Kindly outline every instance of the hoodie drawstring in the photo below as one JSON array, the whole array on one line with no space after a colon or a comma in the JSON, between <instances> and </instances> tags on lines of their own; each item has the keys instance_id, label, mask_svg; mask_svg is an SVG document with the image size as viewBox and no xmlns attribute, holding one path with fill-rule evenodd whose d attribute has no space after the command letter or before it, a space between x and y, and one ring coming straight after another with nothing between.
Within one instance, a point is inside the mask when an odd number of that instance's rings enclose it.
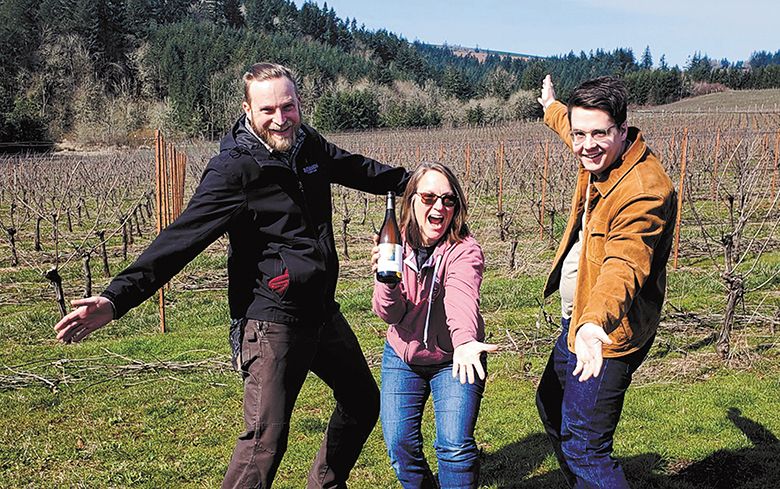
<instances>
[{"instance_id":1,"label":"hoodie drawstring","mask_svg":"<svg viewBox=\"0 0 780 489\"><path fill-rule=\"evenodd\" d=\"M423 335L423 342L426 349L428 348L428 337L429 323L432 306L432 297L436 279L437 277L442 255L438 255L436 258L432 279L431 286L428 297L428 303L429 301L426 317L425 325Z\"/></svg>"}]
</instances>

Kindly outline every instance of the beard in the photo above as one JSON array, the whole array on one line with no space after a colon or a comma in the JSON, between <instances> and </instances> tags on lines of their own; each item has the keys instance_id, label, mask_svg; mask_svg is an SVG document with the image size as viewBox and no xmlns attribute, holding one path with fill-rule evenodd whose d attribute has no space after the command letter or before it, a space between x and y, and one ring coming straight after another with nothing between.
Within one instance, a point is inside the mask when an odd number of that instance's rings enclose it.
<instances>
[{"instance_id":1,"label":"beard","mask_svg":"<svg viewBox=\"0 0 780 489\"><path fill-rule=\"evenodd\" d=\"M295 124L289 121L283 126L278 129L283 130L292 128L292 135L289 137L282 136L262 127L257 127L251 119L250 121L252 128L259 137L272 149L281 152L286 152L291 149L295 142L298 130L301 126L300 122Z\"/></svg>"}]
</instances>

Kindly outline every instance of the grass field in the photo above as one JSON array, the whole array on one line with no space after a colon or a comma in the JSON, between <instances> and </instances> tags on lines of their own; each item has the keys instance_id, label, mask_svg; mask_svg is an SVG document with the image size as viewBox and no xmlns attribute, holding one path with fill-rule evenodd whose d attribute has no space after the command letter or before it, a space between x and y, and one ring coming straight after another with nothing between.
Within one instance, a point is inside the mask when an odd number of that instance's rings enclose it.
<instances>
[{"instance_id":1,"label":"grass field","mask_svg":"<svg viewBox=\"0 0 780 489\"><path fill-rule=\"evenodd\" d=\"M42 253L31 250L32 219L18 236L22 263L14 268L8 264L8 242L0 241L0 418L0 488L96 487L183 488L218 487L228 463L236 435L241 432L241 378L228 367L225 239L219 240L175 278L167 295L168 332L159 334L156 299L149 301L79 345L57 345L52 328L58 317L52 291L39 272L53 260L50 245ZM750 281L763 286L747 294L739 307L729 360L720 360L713 347L726 299L721 279L701 245L700 230L688 224L682 236L680 267L670 273L665 315L650 357L635 375L616 437L615 455L623 461L629 481L637 488L780 488L780 331L780 239L777 228L761 231L770 237ZM501 345L501 351L489 358L489 377L476 435L481 452L483 488L552 488L564 485L535 410L534 391L557 332L558 305L555 297L543 304L540 290L553 254L552 240L538 238L530 206L520 198L513 201L516 222L528 226L510 228L510 238L501 242L495 224L494 197L488 181L474 184L474 233L487 252L487 271L481 295L489 340ZM342 249L341 218L351 216L347 239L350 258L344 258L337 297L378 379L385 326L370 310L371 283L368 260L372 222L379 222L381 210L375 203L361 224L357 201L335 196L337 243ZM328 388L312 375L307 380L294 412L289 447L273 487L296 489L304 486L308 467L320 443L333 403ZM350 488L397 488L378 426L371 436L350 479ZM149 244L151 223L137 240L122 261L118 236L109 240L109 255L114 274ZM77 259L62 268L66 298L78 298L83 276ZM424 422L426 451L432 464L433 419L429 409ZM370 148L372 134L335 135L339 140ZM515 269L507 266L509 239L520 240ZM93 265L96 292L106 285L95 258ZM373 155L399 158L389 145ZM568 204L565 188L549 198ZM8 200L0 202L0 216L7 216ZM423 139L437 134L417 132L408 137ZM441 138L459 138L464 133L448 132ZM560 213L554 227L559 237L562 225ZM442 151L437 140L430 152ZM684 221L693 219L686 207Z\"/></svg>"},{"instance_id":2,"label":"grass field","mask_svg":"<svg viewBox=\"0 0 780 489\"><path fill-rule=\"evenodd\" d=\"M49 300L2 304L3 332L1 361L7 377L23 378L26 386L0 392L2 420L0 454L0 487L216 487L229 460L234 438L241 429L241 387L239 377L227 368L225 290L184 291L185 282L176 279L169 297L169 331L164 335L157 332L156 305L150 301L80 345L56 345L51 329L56 313ZM628 397L615 448L636 487L772 487L780 481L780 445L773 433L780 433L777 335L757 324L739 329L733 338L739 352L727 366L716 357L711 344L712 326L681 317L667 317L648 361L639 371ZM534 388L555 335L555 327L540 319L537 305L539 278L488 272L483 299L490 340L500 343L505 350L489 358L490 377L476 435L482 452L484 487L558 488L563 484L534 409ZM308 464L316 451L333 405L328 389L314 376L308 378L294 415L289 449L279 472L277 488L303 488ZM369 310L371 280L364 277L342 279L338 295L373 369L377 375L385 327ZM356 488L396 487L378 428L372 435L351 480ZM686 270L671 275L670 301L716 310L720 303L716 290L688 277ZM180 276L211 269L217 275L222 264L218 259L201 257ZM365 252L355 248L346 270L364 268ZM425 413L428 455L433 434L431 413ZM54 388L40 379L59 382Z\"/></svg>"}]
</instances>

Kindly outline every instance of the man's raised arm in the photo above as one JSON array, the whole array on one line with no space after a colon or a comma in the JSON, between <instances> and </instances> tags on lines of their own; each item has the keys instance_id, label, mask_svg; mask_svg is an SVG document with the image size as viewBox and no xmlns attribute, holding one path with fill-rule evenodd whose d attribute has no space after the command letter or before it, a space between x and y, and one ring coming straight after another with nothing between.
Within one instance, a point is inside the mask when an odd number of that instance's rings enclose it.
<instances>
[{"instance_id":1,"label":"man's raised arm","mask_svg":"<svg viewBox=\"0 0 780 489\"><path fill-rule=\"evenodd\" d=\"M542 106L544 111L546 112L547 108L554 102L556 101L556 97L551 77L548 73L543 80L541 92L541 96L537 100Z\"/></svg>"},{"instance_id":2,"label":"man's raised arm","mask_svg":"<svg viewBox=\"0 0 780 489\"><path fill-rule=\"evenodd\" d=\"M566 145L573 150L572 138L570 133L571 129L567 107L562 102L557 101L551 75L547 74L542 83L541 95L537 99L544 109L544 121L546 125L556 132Z\"/></svg>"}]
</instances>

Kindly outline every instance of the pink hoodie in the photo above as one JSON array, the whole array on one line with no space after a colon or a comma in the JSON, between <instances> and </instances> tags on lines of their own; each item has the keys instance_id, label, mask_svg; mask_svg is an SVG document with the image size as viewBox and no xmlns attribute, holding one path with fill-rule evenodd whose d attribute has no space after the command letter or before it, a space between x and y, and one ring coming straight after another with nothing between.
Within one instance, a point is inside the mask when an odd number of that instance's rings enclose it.
<instances>
[{"instance_id":1,"label":"pink hoodie","mask_svg":"<svg viewBox=\"0 0 780 489\"><path fill-rule=\"evenodd\" d=\"M479 310L479 292L483 276L484 256L480 246L471 235L459 243L442 242L438 245L421 270L417 270L415 255L409 245L404 245L404 263L401 283L393 288L375 280L373 298L373 311L389 325L387 333L388 342L399 356L408 364L427 365L451 362L454 348L473 340L484 341L484 321Z\"/></svg>"}]
</instances>

